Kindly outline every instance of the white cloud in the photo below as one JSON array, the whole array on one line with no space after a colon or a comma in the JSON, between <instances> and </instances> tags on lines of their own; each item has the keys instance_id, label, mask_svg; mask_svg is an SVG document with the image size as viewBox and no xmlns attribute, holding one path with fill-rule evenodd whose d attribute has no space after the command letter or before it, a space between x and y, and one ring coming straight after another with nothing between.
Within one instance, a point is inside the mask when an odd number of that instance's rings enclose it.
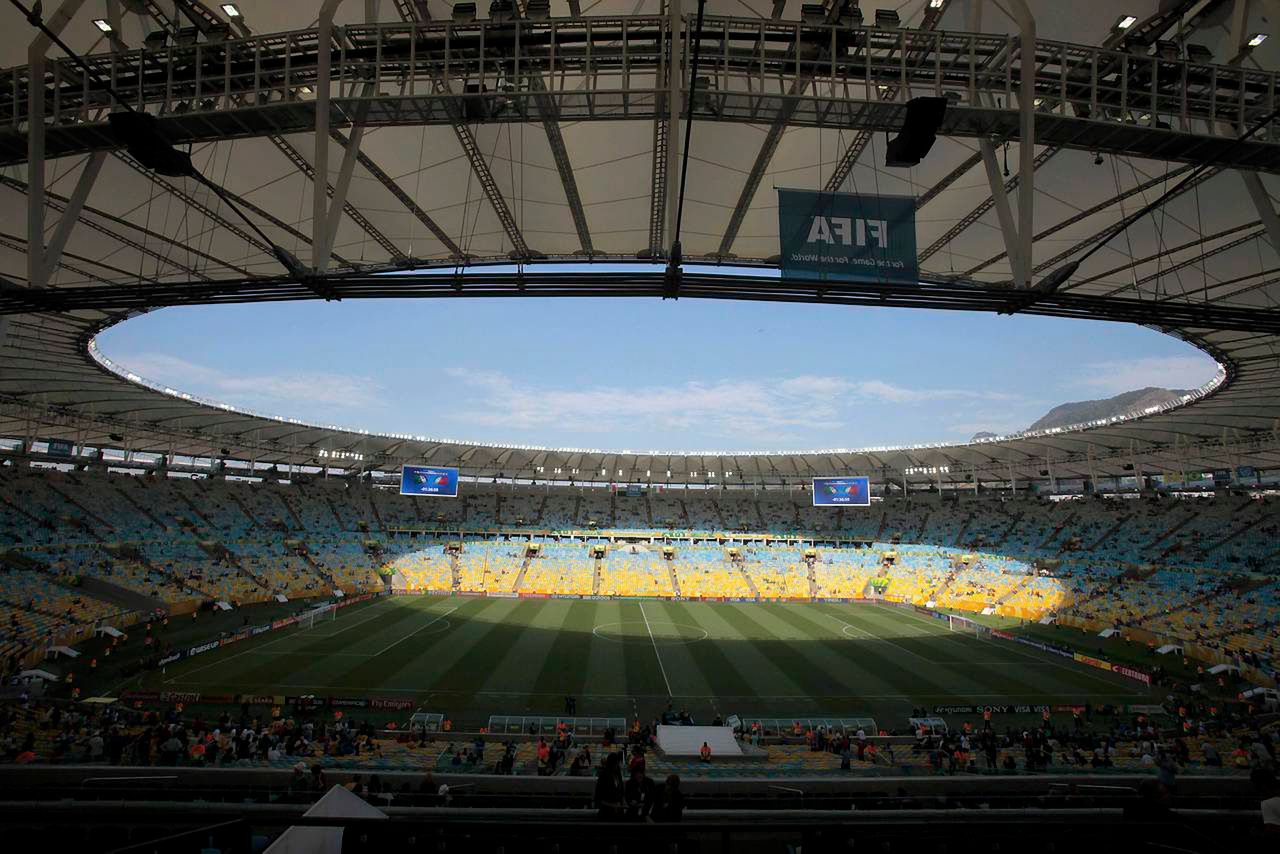
<instances>
[{"instance_id":1,"label":"white cloud","mask_svg":"<svg viewBox=\"0 0 1280 854\"><path fill-rule=\"evenodd\" d=\"M518 382L503 373L454 367L445 372L458 382L459 407L451 417L461 425L480 425L513 429L555 428L566 432L607 433L626 428L654 432L694 432L709 437L776 443L795 441L817 429L841 429L850 413L846 408L869 403L914 404L945 400L1008 400L1011 395L951 389L908 389L879 380L852 380L840 377L804 375L781 379L694 381L665 386L599 386L577 389L540 387Z\"/></svg>"},{"instance_id":2,"label":"white cloud","mask_svg":"<svg viewBox=\"0 0 1280 854\"><path fill-rule=\"evenodd\" d=\"M266 406L278 410L280 415L296 415L290 407L313 406L348 410L367 409L383 405L379 383L369 377L351 374L320 372L295 372L252 374L236 374L162 353L141 353L119 357L116 362L146 379L220 402L257 408Z\"/></svg>"},{"instance_id":3,"label":"white cloud","mask_svg":"<svg viewBox=\"0 0 1280 854\"><path fill-rule=\"evenodd\" d=\"M1088 388L1109 396L1148 387L1159 387L1175 389L1188 389L1197 387L1211 379L1217 371L1217 366L1213 359L1203 353L1183 356L1149 357L1127 360L1117 360L1091 363L1083 366L1080 374L1075 380L1068 382L1070 386Z\"/></svg>"}]
</instances>

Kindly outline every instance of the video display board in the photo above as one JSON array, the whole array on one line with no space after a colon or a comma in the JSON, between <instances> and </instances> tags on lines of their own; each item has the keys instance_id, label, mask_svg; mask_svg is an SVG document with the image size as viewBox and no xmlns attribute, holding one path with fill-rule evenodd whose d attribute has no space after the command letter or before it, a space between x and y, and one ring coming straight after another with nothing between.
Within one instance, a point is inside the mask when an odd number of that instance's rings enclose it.
<instances>
[{"instance_id":1,"label":"video display board","mask_svg":"<svg viewBox=\"0 0 1280 854\"><path fill-rule=\"evenodd\" d=\"M814 478L812 482L812 501L814 506L870 506L871 502L869 477L836 477Z\"/></svg>"},{"instance_id":2,"label":"video display board","mask_svg":"<svg viewBox=\"0 0 1280 854\"><path fill-rule=\"evenodd\" d=\"M400 494L407 495L455 498L458 494L458 468L404 465L401 472Z\"/></svg>"}]
</instances>

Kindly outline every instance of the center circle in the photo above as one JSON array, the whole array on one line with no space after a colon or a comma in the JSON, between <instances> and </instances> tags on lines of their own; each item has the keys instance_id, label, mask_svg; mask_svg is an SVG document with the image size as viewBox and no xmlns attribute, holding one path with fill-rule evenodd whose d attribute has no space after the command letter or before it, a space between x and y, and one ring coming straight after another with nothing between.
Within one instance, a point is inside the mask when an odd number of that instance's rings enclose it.
<instances>
[{"instance_id":1,"label":"center circle","mask_svg":"<svg viewBox=\"0 0 1280 854\"><path fill-rule=\"evenodd\" d=\"M636 620L604 623L593 627L593 636L616 643L667 646L686 645L705 640L709 637L709 632L701 627L662 621L653 621Z\"/></svg>"}]
</instances>

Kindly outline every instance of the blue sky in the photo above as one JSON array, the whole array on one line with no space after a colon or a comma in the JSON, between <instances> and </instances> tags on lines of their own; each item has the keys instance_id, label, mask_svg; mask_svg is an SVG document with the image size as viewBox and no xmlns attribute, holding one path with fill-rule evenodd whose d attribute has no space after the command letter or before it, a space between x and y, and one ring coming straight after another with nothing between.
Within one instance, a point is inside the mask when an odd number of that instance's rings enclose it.
<instances>
[{"instance_id":1,"label":"blue sky","mask_svg":"<svg viewBox=\"0 0 1280 854\"><path fill-rule=\"evenodd\" d=\"M632 450L788 450L967 440L979 429L1002 433L1024 428L1055 404L1105 396L1149 385L1193 387L1213 377L1214 362L1189 346L1146 329L1116 324L968 313L692 300L534 299L350 301L166 309L128 321L98 337L102 352L145 378L214 400L317 423L476 441Z\"/></svg>"}]
</instances>

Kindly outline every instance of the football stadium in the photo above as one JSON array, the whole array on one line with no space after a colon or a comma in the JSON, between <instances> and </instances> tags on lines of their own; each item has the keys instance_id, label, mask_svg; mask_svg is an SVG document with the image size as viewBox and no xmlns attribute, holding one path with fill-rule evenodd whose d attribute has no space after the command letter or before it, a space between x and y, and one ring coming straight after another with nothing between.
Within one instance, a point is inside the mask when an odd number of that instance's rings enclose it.
<instances>
[{"instance_id":1,"label":"football stadium","mask_svg":"<svg viewBox=\"0 0 1280 854\"><path fill-rule=\"evenodd\" d=\"M1280 46L1277 0L494 0L489 4L440 0L3 0L0 24L0 814L14 850L154 852L757 852L1066 850L1216 852L1274 849L1280 836Z\"/></svg>"}]
</instances>

